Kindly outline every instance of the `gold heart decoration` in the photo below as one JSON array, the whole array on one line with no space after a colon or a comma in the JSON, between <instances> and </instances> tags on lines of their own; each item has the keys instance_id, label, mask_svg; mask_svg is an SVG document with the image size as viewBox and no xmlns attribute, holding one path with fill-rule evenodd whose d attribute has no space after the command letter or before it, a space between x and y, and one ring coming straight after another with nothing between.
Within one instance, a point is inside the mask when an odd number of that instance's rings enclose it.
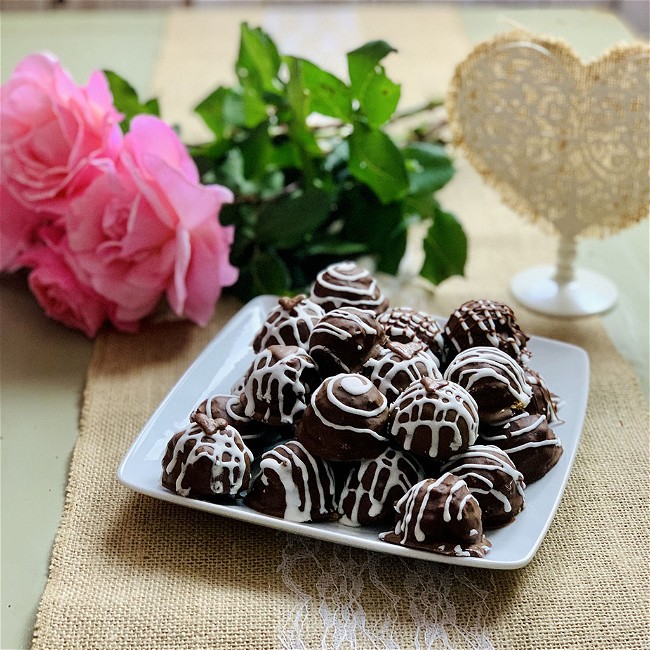
<instances>
[{"instance_id":1,"label":"gold heart decoration","mask_svg":"<svg viewBox=\"0 0 650 650\"><path fill-rule=\"evenodd\" d=\"M495 187L505 202L519 214L532 220L549 224L566 239L574 239L578 235L602 235L620 229L647 216L650 202L650 48L643 44L623 45L610 50L595 62L585 65L566 43L516 30L481 44L457 68L446 100L455 141L488 183Z\"/></svg>"}]
</instances>

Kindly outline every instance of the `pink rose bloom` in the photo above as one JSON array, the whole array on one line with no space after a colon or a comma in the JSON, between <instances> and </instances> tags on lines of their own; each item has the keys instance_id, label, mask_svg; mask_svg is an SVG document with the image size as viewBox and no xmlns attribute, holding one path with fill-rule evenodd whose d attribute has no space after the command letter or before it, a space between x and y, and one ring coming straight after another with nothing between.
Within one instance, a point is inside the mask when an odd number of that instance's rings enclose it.
<instances>
[{"instance_id":1,"label":"pink rose bloom","mask_svg":"<svg viewBox=\"0 0 650 650\"><path fill-rule=\"evenodd\" d=\"M57 216L44 213L38 213L25 207L16 201L8 191L5 185L0 185L0 271L15 271L23 265L20 259L22 253L35 245L37 229L42 225L53 220Z\"/></svg>"},{"instance_id":2,"label":"pink rose bloom","mask_svg":"<svg viewBox=\"0 0 650 650\"><path fill-rule=\"evenodd\" d=\"M47 316L64 324L69 327L81 330L89 337L95 336L108 316L107 302L90 288L80 282L66 261L66 258L53 248L43 245L32 249L28 254L29 265L33 267L28 279L30 289L45 312Z\"/></svg>"},{"instance_id":3,"label":"pink rose bloom","mask_svg":"<svg viewBox=\"0 0 650 650\"><path fill-rule=\"evenodd\" d=\"M102 171L111 168L122 141L122 134L118 123L122 116L115 110L106 78L99 70L92 75L86 87L79 87L54 58L41 54L25 57L16 67L10 78L0 89L0 151L2 156L3 182L15 200L32 210L63 214L74 197L79 195ZM14 218L3 210L2 219Z\"/></svg>"},{"instance_id":4,"label":"pink rose bloom","mask_svg":"<svg viewBox=\"0 0 650 650\"><path fill-rule=\"evenodd\" d=\"M81 271L98 294L117 306L113 318L123 322L135 322L149 314L164 295L177 315L186 317L201 325L207 325L223 287L235 283L239 272L228 261L234 234L233 227L221 227L218 217L222 204L232 201L232 192L218 185L201 186L195 164L173 130L156 117L142 115L133 119L113 174L106 173L95 180L84 193L73 201L65 220L70 249Z\"/></svg>"},{"instance_id":5,"label":"pink rose bloom","mask_svg":"<svg viewBox=\"0 0 650 650\"><path fill-rule=\"evenodd\" d=\"M31 268L28 281L31 290L47 316L72 328L81 330L89 337L94 337L107 319L111 320L118 330L131 333L137 331L138 323L121 321L116 314L117 306L95 292L86 282L80 269L75 267L75 259L69 249L64 231L61 227L50 225L41 228L38 234L39 244L22 254L19 259L20 265Z\"/></svg>"}]
</instances>

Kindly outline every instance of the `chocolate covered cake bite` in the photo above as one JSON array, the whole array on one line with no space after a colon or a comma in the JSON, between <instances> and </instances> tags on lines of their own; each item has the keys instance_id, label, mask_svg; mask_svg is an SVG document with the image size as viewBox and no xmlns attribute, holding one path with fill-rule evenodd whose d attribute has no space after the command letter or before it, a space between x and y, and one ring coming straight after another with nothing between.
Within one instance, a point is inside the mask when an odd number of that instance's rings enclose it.
<instances>
[{"instance_id":1,"label":"chocolate covered cake bite","mask_svg":"<svg viewBox=\"0 0 650 650\"><path fill-rule=\"evenodd\" d=\"M479 503L469 490L465 481L448 472L437 479L428 478L414 485L395 505L397 516L394 530L380 534L380 539L386 542L447 555L462 557L483 557L491 547L491 543L483 535L483 528Z\"/></svg>"},{"instance_id":2,"label":"chocolate covered cake bite","mask_svg":"<svg viewBox=\"0 0 650 650\"><path fill-rule=\"evenodd\" d=\"M460 386L444 379L424 378L410 385L396 400L390 410L388 433L402 449L424 457L444 460L456 453L463 451L475 442L478 434L479 417L476 403L469 393Z\"/></svg>"},{"instance_id":3,"label":"chocolate covered cake bite","mask_svg":"<svg viewBox=\"0 0 650 650\"><path fill-rule=\"evenodd\" d=\"M559 417L559 400L558 396L552 393L541 375L530 367L524 366L524 373L527 381L531 388L532 392L531 400L526 408L527 413L545 415L550 426L562 423Z\"/></svg>"},{"instance_id":4,"label":"chocolate covered cake bite","mask_svg":"<svg viewBox=\"0 0 650 650\"><path fill-rule=\"evenodd\" d=\"M504 303L485 299L467 301L452 313L444 327L446 350L445 354L448 361L460 352L469 348L486 346L498 348L520 363L525 362L529 355L526 345L528 337L521 329L511 308Z\"/></svg>"},{"instance_id":5,"label":"chocolate covered cake bite","mask_svg":"<svg viewBox=\"0 0 650 650\"><path fill-rule=\"evenodd\" d=\"M423 469L416 459L403 452L393 449L388 449L376 458L363 461L354 465L348 474L339 500L338 511L341 516L340 522L349 526L367 526L376 525L394 516L394 503L398 500L415 484L424 478Z\"/></svg>"},{"instance_id":6,"label":"chocolate covered cake bite","mask_svg":"<svg viewBox=\"0 0 650 650\"><path fill-rule=\"evenodd\" d=\"M253 455L244 443L239 433L223 419L214 420L203 414L198 414L195 421L184 430L177 433L169 440L162 462L162 483L164 487L182 496L188 497L235 496L248 488Z\"/></svg>"},{"instance_id":7,"label":"chocolate covered cake bite","mask_svg":"<svg viewBox=\"0 0 650 650\"><path fill-rule=\"evenodd\" d=\"M549 426L545 415L524 413L512 417L503 422L490 427L481 427L480 436L481 441L496 446L506 452L516 467L522 474L527 485L541 478L557 464L563 452L561 441Z\"/></svg>"},{"instance_id":8,"label":"chocolate covered cake bite","mask_svg":"<svg viewBox=\"0 0 650 650\"><path fill-rule=\"evenodd\" d=\"M260 463L260 474L256 477L250 490L245 499L245 504L259 512L295 522L328 521L336 518L334 503L334 477L330 465L325 461L315 457L298 441L292 440L282 444L277 445L263 454Z\"/></svg>"},{"instance_id":9,"label":"chocolate covered cake bite","mask_svg":"<svg viewBox=\"0 0 650 650\"><path fill-rule=\"evenodd\" d=\"M375 279L370 272L350 261L345 261L332 264L318 274L311 291L310 297L312 301L321 306L326 312L343 307L353 307L379 313L383 312L388 307L388 302L381 291Z\"/></svg>"},{"instance_id":10,"label":"chocolate covered cake bite","mask_svg":"<svg viewBox=\"0 0 650 650\"><path fill-rule=\"evenodd\" d=\"M410 343L416 340L420 340L430 349L437 361L439 368L444 348L444 340L442 328L432 316L424 312L407 307L390 308L377 316L377 320L383 327L387 337L391 340L400 343Z\"/></svg>"},{"instance_id":11,"label":"chocolate covered cake bite","mask_svg":"<svg viewBox=\"0 0 650 650\"><path fill-rule=\"evenodd\" d=\"M463 351L454 358L445 371L444 378L460 385L467 390L477 403L481 423L487 424L502 421L524 410L531 400L532 390L526 379L523 369L514 359L499 349L492 347L475 347Z\"/></svg>"},{"instance_id":12,"label":"chocolate covered cake bite","mask_svg":"<svg viewBox=\"0 0 650 650\"><path fill-rule=\"evenodd\" d=\"M214 420L220 419L224 420L238 431L247 445L252 441L254 441L262 437L264 433L264 426L260 423L246 416L238 395L216 394L202 401L190 416L190 420L195 420L198 415L206 415Z\"/></svg>"},{"instance_id":13,"label":"chocolate covered cake bite","mask_svg":"<svg viewBox=\"0 0 650 650\"><path fill-rule=\"evenodd\" d=\"M494 445L474 445L463 453L452 456L442 468L442 472L449 472L465 481L470 491L476 498L481 508L484 528L498 528L510 523L524 507L525 503L524 491L525 485L523 477L506 453Z\"/></svg>"},{"instance_id":14,"label":"chocolate covered cake bite","mask_svg":"<svg viewBox=\"0 0 650 650\"><path fill-rule=\"evenodd\" d=\"M388 416L388 407L386 399L368 379L358 374L343 373L326 379L312 395L310 403L296 429L296 437L312 453L318 457L333 461L356 461L375 457L382 453L388 446L385 429Z\"/></svg>"},{"instance_id":15,"label":"chocolate covered cake bite","mask_svg":"<svg viewBox=\"0 0 650 650\"><path fill-rule=\"evenodd\" d=\"M361 370L361 374L368 377L386 398L390 405L413 382L424 377L435 379L442 378L435 358L426 345L420 341L415 341L408 343L398 343L388 340L380 349L377 354L367 360Z\"/></svg>"},{"instance_id":16,"label":"chocolate covered cake bite","mask_svg":"<svg viewBox=\"0 0 650 650\"><path fill-rule=\"evenodd\" d=\"M269 313L266 320L256 335L253 341L253 348L256 353L271 345L294 345L308 350L309 337L315 325L325 313L321 307L310 300L304 295L299 295L291 298L285 297L280 298L277 305Z\"/></svg>"},{"instance_id":17,"label":"chocolate covered cake bite","mask_svg":"<svg viewBox=\"0 0 650 650\"><path fill-rule=\"evenodd\" d=\"M306 407L311 394L321 381L314 361L306 351L296 346L271 345L257 354L244 378L243 391L239 396L246 417L274 426L289 425L293 424L299 419Z\"/></svg>"},{"instance_id":18,"label":"chocolate covered cake bite","mask_svg":"<svg viewBox=\"0 0 650 650\"><path fill-rule=\"evenodd\" d=\"M316 363L322 376L329 376L343 372L357 372L369 358L377 354L386 338L383 329L371 313L355 308L341 308L329 312L315 325L309 340L309 353Z\"/></svg>"}]
</instances>

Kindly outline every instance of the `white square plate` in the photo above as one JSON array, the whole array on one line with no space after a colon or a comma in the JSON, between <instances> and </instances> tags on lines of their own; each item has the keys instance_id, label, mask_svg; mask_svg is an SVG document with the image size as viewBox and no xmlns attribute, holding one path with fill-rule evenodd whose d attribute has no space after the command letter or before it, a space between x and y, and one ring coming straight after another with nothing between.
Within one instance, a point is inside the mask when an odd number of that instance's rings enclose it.
<instances>
[{"instance_id":1,"label":"white square plate","mask_svg":"<svg viewBox=\"0 0 650 650\"><path fill-rule=\"evenodd\" d=\"M553 428L563 442L564 452L557 465L544 477L526 488L526 506L513 523L504 528L486 532L493 546L485 558L451 557L382 542L378 538L378 531L391 529L390 524L379 528L352 528L339 523L296 523L261 514L241 504L223 505L179 496L161 487L161 462L167 442L173 434L187 425L189 413L204 399L213 394L228 393L235 382L243 376L254 355L250 343L277 299L271 296L262 296L253 300L240 310L204 350L184 374L160 405L144 427L123 459L118 471L118 480L133 490L165 501L264 526L327 541L385 553L444 563L496 569L514 569L526 565L537 551L559 505L576 455L587 404L589 384L589 360L584 350L572 345L540 337L532 337L528 345L532 353L531 366L541 374L552 391L559 395L562 401L560 416L564 422Z\"/></svg>"}]
</instances>

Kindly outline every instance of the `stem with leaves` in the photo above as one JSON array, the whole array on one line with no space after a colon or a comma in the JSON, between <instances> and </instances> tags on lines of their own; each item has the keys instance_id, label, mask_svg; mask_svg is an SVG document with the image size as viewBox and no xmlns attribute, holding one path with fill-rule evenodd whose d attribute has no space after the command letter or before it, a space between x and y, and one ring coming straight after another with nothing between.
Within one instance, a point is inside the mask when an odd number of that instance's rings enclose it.
<instances>
[{"instance_id":1,"label":"stem with leaves","mask_svg":"<svg viewBox=\"0 0 650 650\"><path fill-rule=\"evenodd\" d=\"M233 290L245 300L262 293L289 294L303 290L321 268L334 261L371 254L379 271L396 274L405 251L408 225L421 220L429 224L423 244L426 257L420 274L434 284L463 271L467 252L464 231L454 216L442 210L434 194L454 176L452 161L431 127L417 127L399 144L385 131L400 122L433 115L442 103L434 100L409 110L397 111L401 87L388 78L381 61L396 50L383 41L373 41L347 54L349 83L342 80L308 60L281 54L267 32L241 24L239 53L235 65L237 84L217 88L195 108L212 133L211 141L189 148L205 183L221 183L234 191L235 201L222 209L221 222L235 225L235 238L230 261L240 269L240 278ZM158 109L151 101L141 105L127 83L113 75L111 85L118 109L129 115Z\"/></svg>"}]
</instances>

